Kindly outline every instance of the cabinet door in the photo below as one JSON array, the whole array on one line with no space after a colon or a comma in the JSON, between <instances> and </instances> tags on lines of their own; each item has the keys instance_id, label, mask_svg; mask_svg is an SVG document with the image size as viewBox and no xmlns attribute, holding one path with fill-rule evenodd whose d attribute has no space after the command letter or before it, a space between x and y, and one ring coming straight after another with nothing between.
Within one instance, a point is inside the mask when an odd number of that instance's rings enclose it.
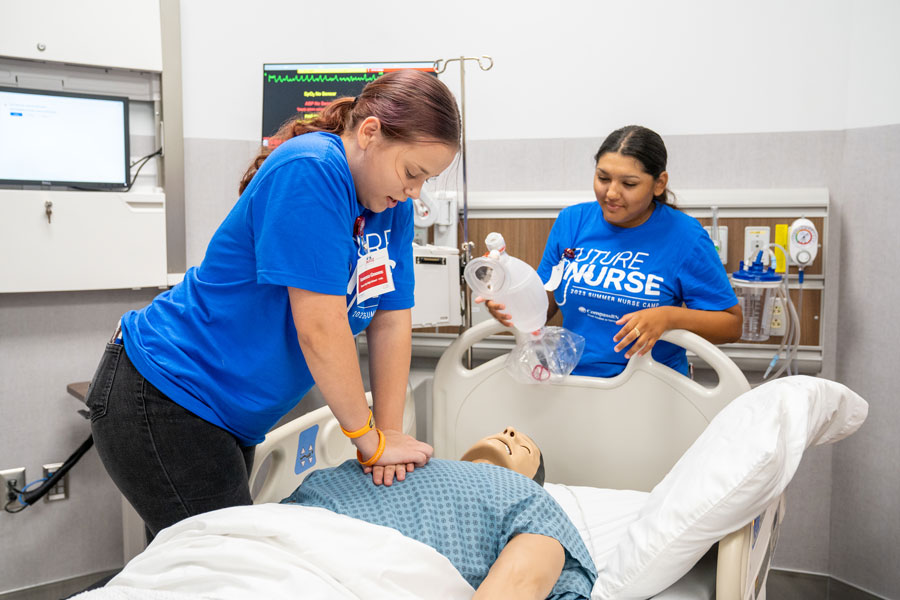
<instances>
[{"instance_id":1,"label":"cabinet door","mask_svg":"<svg viewBox=\"0 0 900 600\"><path fill-rule=\"evenodd\" d=\"M167 283L165 196L158 192L101 192L0 190L0 207L3 215L0 226L0 293L164 287Z\"/></svg>"},{"instance_id":2,"label":"cabinet door","mask_svg":"<svg viewBox=\"0 0 900 600\"><path fill-rule=\"evenodd\" d=\"M31 0L15 2L3 2L0 23L0 56L160 72L162 67L159 0L146 0Z\"/></svg>"}]
</instances>

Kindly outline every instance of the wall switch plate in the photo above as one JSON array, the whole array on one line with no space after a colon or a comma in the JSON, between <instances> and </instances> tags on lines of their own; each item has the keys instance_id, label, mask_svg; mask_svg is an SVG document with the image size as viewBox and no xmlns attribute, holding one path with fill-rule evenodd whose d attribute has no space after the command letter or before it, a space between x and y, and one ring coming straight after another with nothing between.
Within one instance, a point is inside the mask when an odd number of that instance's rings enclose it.
<instances>
[{"instance_id":1,"label":"wall switch plate","mask_svg":"<svg viewBox=\"0 0 900 600\"><path fill-rule=\"evenodd\" d=\"M4 505L15 498L15 494L11 499L8 494L8 483L10 483L16 488L20 490L26 486L25 475L25 468L14 468L0 471L0 499Z\"/></svg>"},{"instance_id":2,"label":"wall switch plate","mask_svg":"<svg viewBox=\"0 0 900 600\"><path fill-rule=\"evenodd\" d=\"M67 472L61 479L57 481L53 488L50 489L44 497L45 502L64 500L68 498L68 479L69 475ZM44 479L48 478L60 468L62 467L63 463L43 464L43 469Z\"/></svg>"},{"instance_id":3,"label":"wall switch plate","mask_svg":"<svg viewBox=\"0 0 900 600\"><path fill-rule=\"evenodd\" d=\"M717 248L720 260L723 265L727 263L728 249L728 226L722 225L718 225L718 234L719 242ZM704 226L704 228L712 239L712 226Z\"/></svg>"},{"instance_id":4,"label":"wall switch plate","mask_svg":"<svg viewBox=\"0 0 900 600\"><path fill-rule=\"evenodd\" d=\"M768 265L769 261L768 246L770 242L770 226L746 226L744 236L744 257L745 265L753 264L759 251L763 251L762 259L763 265Z\"/></svg>"}]
</instances>

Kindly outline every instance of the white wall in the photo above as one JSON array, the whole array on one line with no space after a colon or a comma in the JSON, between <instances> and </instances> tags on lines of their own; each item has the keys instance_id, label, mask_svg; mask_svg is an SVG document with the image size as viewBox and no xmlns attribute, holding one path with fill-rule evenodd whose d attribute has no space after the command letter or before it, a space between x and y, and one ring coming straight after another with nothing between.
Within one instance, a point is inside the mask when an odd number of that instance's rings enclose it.
<instances>
[{"instance_id":1,"label":"white wall","mask_svg":"<svg viewBox=\"0 0 900 600\"><path fill-rule=\"evenodd\" d=\"M900 21L900 4L890 0L810 0L742 2L713 0L673 2L667 0L522 2L462 0L451 5L403 0L376 4L355 0L341 2L341 32L323 24L332 17L318 17L295 1L267 1L264 10L250 10L244 2L182 1L184 97L184 132L186 138L257 140L261 129L262 64L266 62L303 62L355 60L411 60L490 55L496 64L488 73L467 67L467 131L470 140L497 139L592 137L636 120L665 134L693 134L835 130L900 122L900 78L888 76L900 63L900 40L892 26ZM442 78L454 89L459 88L458 67L453 63Z\"/></svg>"}]
</instances>

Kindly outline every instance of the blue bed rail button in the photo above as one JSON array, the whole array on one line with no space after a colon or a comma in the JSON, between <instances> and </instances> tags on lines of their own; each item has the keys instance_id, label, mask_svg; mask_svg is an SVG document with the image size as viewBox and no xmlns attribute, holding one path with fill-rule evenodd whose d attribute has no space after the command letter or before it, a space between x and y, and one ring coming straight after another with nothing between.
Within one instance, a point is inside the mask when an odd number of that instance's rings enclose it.
<instances>
[{"instance_id":1,"label":"blue bed rail button","mask_svg":"<svg viewBox=\"0 0 900 600\"><path fill-rule=\"evenodd\" d=\"M303 431L299 434L297 454L295 464L295 474L299 474L314 466L316 462L315 445L319 427L318 423Z\"/></svg>"}]
</instances>

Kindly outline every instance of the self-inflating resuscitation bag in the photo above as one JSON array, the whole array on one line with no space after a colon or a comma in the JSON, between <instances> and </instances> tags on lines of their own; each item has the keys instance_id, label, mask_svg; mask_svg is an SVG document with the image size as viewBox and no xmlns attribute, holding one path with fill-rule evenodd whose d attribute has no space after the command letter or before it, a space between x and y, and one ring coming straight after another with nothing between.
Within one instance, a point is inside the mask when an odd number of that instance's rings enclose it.
<instances>
[{"instance_id":1,"label":"self-inflating resuscitation bag","mask_svg":"<svg viewBox=\"0 0 900 600\"><path fill-rule=\"evenodd\" d=\"M585 338L561 327L545 327L548 305L547 293L540 278L534 269L523 261L507 254L505 241L501 234L494 232L486 237L487 255L469 261L464 272L466 281L475 294L504 305L514 327L522 333L527 335L527 339L521 339L507 358L506 367L516 380L526 383L542 383L561 380L574 369L583 352Z\"/></svg>"}]
</instances>

